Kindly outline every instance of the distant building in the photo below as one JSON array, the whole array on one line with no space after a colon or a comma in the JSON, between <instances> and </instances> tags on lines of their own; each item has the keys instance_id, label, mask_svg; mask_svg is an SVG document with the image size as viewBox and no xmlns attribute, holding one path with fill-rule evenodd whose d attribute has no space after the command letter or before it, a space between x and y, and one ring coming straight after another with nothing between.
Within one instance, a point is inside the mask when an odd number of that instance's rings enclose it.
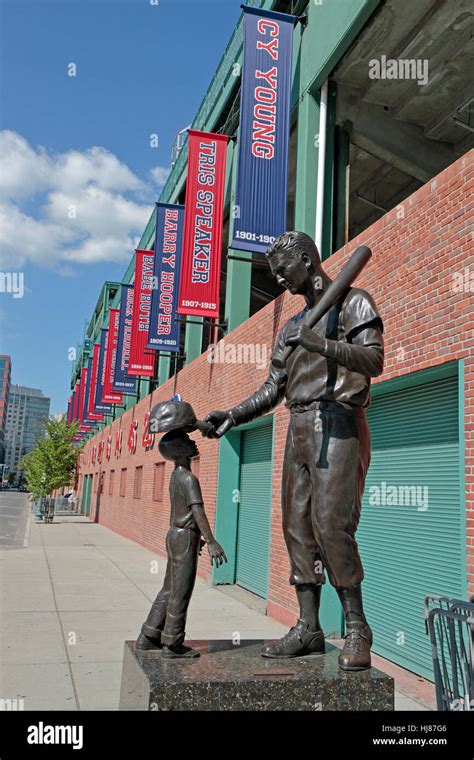
<instances>
[{"instance_id":1,"label":"distant building","mask_svg":"<svg viewBox=\"0 0 474 760\"><path fill-rule=\"evenodd\" d=\"M6 448L5 463L9 472L16 472L21 458L33 449L37 441L44 432L45 422L49 415L50 407L50 398L45 397L41 390L29 388L13 384L11 388L7 412L6 433L5 438Z\"/></svg>"},{"instance_id":2,"label":"distant building","mask_svg":"<svg viewBox=\"0 0 474 760\"><path fill-rule=\"evenodd\" d=\"M5 443L5 434L8 404L10 391L11 377L11 358L7 355L0 355L0 465L4 465L6 452Z\"/></svg>"}]
</instances>

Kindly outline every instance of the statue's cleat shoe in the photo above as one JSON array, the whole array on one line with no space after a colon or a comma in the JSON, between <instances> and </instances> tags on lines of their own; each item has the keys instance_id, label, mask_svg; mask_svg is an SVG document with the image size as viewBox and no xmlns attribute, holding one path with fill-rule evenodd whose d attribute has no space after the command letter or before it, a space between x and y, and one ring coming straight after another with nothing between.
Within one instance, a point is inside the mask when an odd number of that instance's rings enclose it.
<instances>
[{"instance_id":1,"label":"statue's cleat shoe","mask_svg":"<svg viewBox=\"0 0 474 760\"><path fill-rule=\"evenodd\" d=\"M370 650L372 643L372 631L368 625L361 623L350 623L347 627L347 631L345 635L345 641L343 649L340 653L338 659L339 669L346 671L357 671L369 669L371 666L371 657Z\"/></svg>"},{"instance_id":2,"label":"statue's cleat shoe","mask_svg":"<svg viewBox=\"0 0 474 760\"><path fill-rule=\"evenodd\" d=\"M263 649L261 653L263 657L274 658L286 658L301 657L311 655L323 655L325 652L325 643L323 630L319 629L313 632L308 630L307 625L300 619L295 627L294 625L290 630L283 638L268 645Z\"/></svg>"},{"instance_id":3,"label":"statue's cleat shoe","mask_svg":"<svg viewBox=\"0 0 474 760\"><path fill-rule=\"evenodd\" d=\"M178 644L169 646L164 645L162 651L162 657L165 659L189 659L196 658L200 657L200 652L197 650L186 646L182 644Z\"/></svg>"},{"instance_id":4,"label":"statue's cleat shoe","mask_svg":"<svg viewBox=\"0 0 474 760\"><path fill-rule=\"evenodd\" d=\"M135 648L136 651L154 651L162 649L161 636L155 637L149 637L141 632L138 637L136 641Z\"/></svg>"}]
</instances>

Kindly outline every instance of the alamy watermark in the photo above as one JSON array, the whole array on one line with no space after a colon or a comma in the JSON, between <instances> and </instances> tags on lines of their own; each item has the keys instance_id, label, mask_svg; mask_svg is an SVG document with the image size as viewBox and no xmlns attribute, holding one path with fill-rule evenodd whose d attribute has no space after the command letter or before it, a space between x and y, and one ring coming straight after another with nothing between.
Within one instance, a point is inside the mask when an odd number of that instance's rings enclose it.
<instances>
[{"instance_id":1,"label":"alamy watermark","mask_svg":"<svg viewBox=\"0 0 474 760\"><path fill-rule=\"evenodd\" d=\"M11 293L15 299L23 298L24 294L24 272L0 272L0 293Z\"/></svg>"},{"instance_id":2,"label":"alamy watermark","mask_svg":"<svg viewBox=\"0 0 474 760\"><path fill-rule=\"evenodd\" d=\"M429 490L428 486L414 485L389 485L384 480L378 485L372 485L369 489L369 504L373 506L411 506L416 507L418 511L422 512L427 511L429 499Z\"/></svg>"},{"instance_id":3,"label":"alamy watermark","mask_svg":"<svg viewBox=\"0 0 474 760\"><path fill-rule=\"evenodd\" d=\"M390 59L385 55L381 55L380 59L371 59L369 62L369 79L393 80L395 79L404 80L416 80L421 87L429 83L429 63L428 59Z\"/></svg>"},{"instance_id":4,"label":"alamy watermark","mask_svg":"<svg viewBox=\"0 0 474 760\"><path fill-rule=\"evenodd\" d=\"M267 344L249 343L251 344L227 343L220 342L217 344L210 344L207 349L207 361L211 364L253 364L259 369L263 369L268 366L269 360L269 350Z\"/></svg>"}]
</instances>

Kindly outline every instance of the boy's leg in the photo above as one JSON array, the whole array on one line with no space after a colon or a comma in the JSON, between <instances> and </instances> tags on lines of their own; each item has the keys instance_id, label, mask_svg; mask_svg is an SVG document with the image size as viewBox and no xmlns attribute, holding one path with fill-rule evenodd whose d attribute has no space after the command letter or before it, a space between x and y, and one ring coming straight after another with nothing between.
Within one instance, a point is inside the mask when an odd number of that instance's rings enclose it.
<instances>
[{"instance_id":1,"label":"boy's leg","mask_svg":"<svg viewBox=\"0 0 474 760\"><path fill-rule=\"evenodd\" d=\"M164 657L187 656L198 656L197 651L183 646L185 631L187 612L195 582L200 539L199 531L183 528L172 528L169 533L169 554L171 562L171 585L164 628L161 639L165 649L163 653Z\"/></svg>"},{"instance_id":2,"label":"boy's leg","mask_svg":"<svg viewBox=\"0 0 474 760\"><path fill-rule=\"evenodd\" d=\"M136 645L136 649L154 649L161 646L161 635L165 624L167 608L171 589L171 558L169 553L168 536L165 544L167 544L168 558L164 581L161 589L157 595L153 603L146 620L143 624Z\"/></svg>"}]
</instances>

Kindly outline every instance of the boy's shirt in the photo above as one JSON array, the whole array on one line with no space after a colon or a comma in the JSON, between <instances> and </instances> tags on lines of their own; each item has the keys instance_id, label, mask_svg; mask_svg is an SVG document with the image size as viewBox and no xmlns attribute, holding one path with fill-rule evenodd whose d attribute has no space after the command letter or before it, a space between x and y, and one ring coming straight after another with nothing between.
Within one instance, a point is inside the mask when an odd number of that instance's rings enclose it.
<instances>
[{"instance_id":1,"label":"boy's shirt","mask_svg":"<svg viewBox=\"0 0 474 760\"><path fill-rule=\"evenodd\" d=\"M170 526L173 527L194 529L199 531L199 529L193 515L192 508L192 504L203 504L203 499L199 481L195 475L189 470L181 466L177 466L174 470L170 479L169 490L171 503Z\"/></svg>"}]
</instances>

